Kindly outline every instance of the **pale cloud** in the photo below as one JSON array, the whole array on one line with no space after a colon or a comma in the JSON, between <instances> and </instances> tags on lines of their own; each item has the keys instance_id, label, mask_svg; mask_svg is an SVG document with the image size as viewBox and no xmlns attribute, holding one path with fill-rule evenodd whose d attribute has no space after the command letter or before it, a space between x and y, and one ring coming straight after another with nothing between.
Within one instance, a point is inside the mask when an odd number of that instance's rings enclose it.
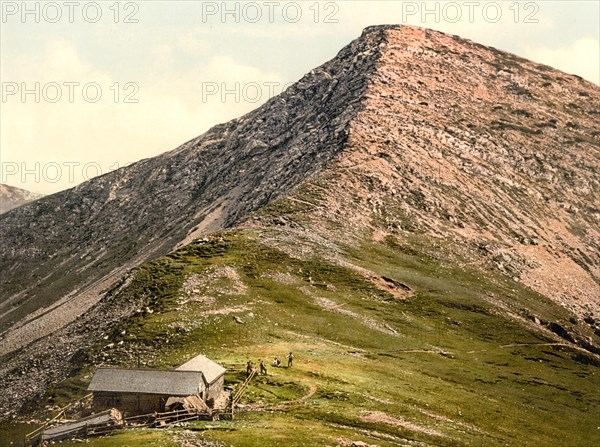
<instances>
[{"instance_id":1,"label":"pale cloud","mask_svg":"<svg viewBox=\"0 0 600 447\"><path fill-rule=\"evenodd\" d=\"M583 38L558 48L536 47L525 47L525 57L529 58L538 62L546 64L572 74L576 74L590 81L600 85L600 40L591 38Z\"/></svg>"},{"instance_id":2,"label":"pale cloud","mask_svg":"<svg viewBox=\"0 0 600 447\"><path fill-rule=\"evenodd\" d=\"M279 74L240 64L232 56L220 55L209 57L198 66L185 72L177 72L166 68L161 72L156 71L139 78L136 84L139 89L133 97L138 103L124 103L126 94L134 92L133 88L125 89L123 84L117 84L115 73L97 70L82 58L74 46L63 40L48 42L41 58L35 63L24 58L7 70L6 79L16 79L31 89L34 81L40 83L41 99L38 103L33 95L27 95L24 103L17 94L2 103L1 139L3 170L3 182L46 194L71 187L88 178L134 161L164 152L205 131L212 126L248 112L265 102L270 95L264 84L274 82L283 86L283 80ZM77 81L81 86L93 82L100 86L103 95L99 101L92 103L83 99L81 89L76 87L74 102L68 102L63 82ZM43 94L44 86L53 81L62 86L63 98L54 104L46 101ZM167 44L157 49L157 56L171 53ZM256 89L247 89L248 84L260 86L260 99L256 95ZM54 90L49 88L46 95L54 97ZM77 162L77 166L70 171L69 164ZM62 170L61 175L56 174L57 164Z\"/></svg>"},{"instance_id":3,"label":"pale cloud","mask_svg":"<svg viewBox=\"0 0 600 447\"><path fill-rule=\"evenodd\" d=\"M64 75L77 77L78 76L85 75L91 71L91 66L80 59L77 51L71 43L62 39L55 39L47 43L44 58L41 64L37 64L29 65L27 68L35 70L30 73L38 79L42 77L47 79ZM22 64L19 68L24 68Z\"/></svg>"},{"instance_id":4,"label":"pale cloud","mask_svg":"<svg viewBox=\"0 0 600 447\"><path fill-rule=\"evenodd\" d=\"M36 53L29 52L20 54L12 60L10 64L2 64L2 74L3 80L30 80L51 81L61 78L67 77L71 79L85 76L92 70L92 66L80 59L75 47L66 39L57 38L47 41L41 51Z\"/></svg>"},{"instance_id":5,"label":"pale cloud","mask_svg":"<svg viewBox=\"0 0 600 447\"><path fill-rule=\"evenodd\" d=\"M192 31L189 31L180 33L176 41L178 49L187 54L197 57L207 53L210 48L210 45L208 41L202 37L196 32Z\"/></svg>"},{"instance_id":6,"label":"pale cloud","mask_svg":"<svg viewBox=\"0 0 600 447\"><path fill-rule=\"evenodd\" d=\"M327 23L323 23L316 25L303 22L295 23L273 23L266 27L252 26L245 25L232 28L221 25L221 29L226 30L227 36L230 36L267 39L267 38L278 39L284 38L288 40L304 39L318 37L325 37L343 32L347 32L349 23L342 19L336 18L337 22ZM208 38L213 38L215 34L215 30L220 28L204 28L197 30L197 33ZM354 27L358 35L362 28Z\"/></svg>"},{"instance_id":7,"label":"pale cloud","mask_svg":"<svg viewBox=\"0 0 600 447\"><path fill-rule=\"evenodd\" d=\"M158 66L166 66L170 65L173 61L174 54L172 46L168 44L164 43L156 46L155 51L155 55L154 64Z\"/></svg>"}]
</instances>

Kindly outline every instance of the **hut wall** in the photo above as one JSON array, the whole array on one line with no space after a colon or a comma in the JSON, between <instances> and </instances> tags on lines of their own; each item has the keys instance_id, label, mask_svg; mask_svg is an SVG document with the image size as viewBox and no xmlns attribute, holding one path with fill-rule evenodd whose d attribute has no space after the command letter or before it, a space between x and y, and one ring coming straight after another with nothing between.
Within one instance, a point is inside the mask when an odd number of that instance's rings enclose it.
<instances>
[{"instance_id":1,"label":"hut wall","mask_svg":"<svg viewBox=\"0 0 600 447\"><path fill-rule=\"evenodd\" d=\"M224 387L224 376L221 376L220 378L215 381L208 387L207 392L205 397L205 401L214 400L218 398L223 391Z\"/></svg>"},{"instance_id":2,"label":"hut wall","mask_svg":"<svg viewBox=\"0 0 600 447\"><path fill-rule=\"evenodd\" d=\"M117 408L128 416L156 412L163 412L165 409L165 404L168 396L153 394L114 393L104 392L95 392L93 400L93 410L97 412L112 408Z\"/></svg>"}]
</instances>

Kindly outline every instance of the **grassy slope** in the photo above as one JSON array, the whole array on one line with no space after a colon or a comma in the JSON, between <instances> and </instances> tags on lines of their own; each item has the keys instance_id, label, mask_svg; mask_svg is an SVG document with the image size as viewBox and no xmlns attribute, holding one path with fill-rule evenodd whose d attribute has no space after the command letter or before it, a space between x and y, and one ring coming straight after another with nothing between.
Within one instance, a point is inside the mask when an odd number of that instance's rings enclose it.
<instances>
[{"instance_id":1,"label":"grassy slope","mask_svg":"<svg viewBox=\"0 0 600 447\"><path fill-rule=\"evenodd\" d=\"M125 294L142 294L151 297L150 309L126 321L105 340L81 358L82 366L88 362L135 366L137 351L148 367L171 367L200 352L226 364L239 365L226 375L229 384L241 381L243 364L248 359L283 357L292 349L297 359L293 369L269 368L269 376L257 379L245 397L246 405L264 403L230 421L193 423L194 436L237 446L302 446L337 445L349 440L381 446L407 445L413 441L442 446L466 445L583 446L598 444L598 367L585 363L586 357L565 346L543 345L557 341L509 317L482 297L492 295L512 304L516 314L521 305L550 320L568 318L563 310L515 283L475 271L452 269L391 239L381 243L365 242L360 248L347 248L346 260L407 284L416 292L405 301L392 297L355 272L318 259L299 260L261 244L258 232L247 230L219 235L206 242L196 242L169 256L144 265ZM131 431L92 441L87 445L106 446L169 445L182 431ZM216 297L215 304L179 303L180 289L189 274L211 274L214 280L201 286L200 295ZM58 404L83 393L91 372L90 366L74 371L73 377L51 390L48 397ZM233 267L248 290L241 295L227 294L239 281L217 273L225 266ZM205 314L206 310L236 307L247 307L232 314ZM337 303L336 311L326 310L316 302L320 297ZM236 324L231 317L237 314L246 324ZM414 237L413 248L427 242ZM375 330L364 322L376 322Z\"/></svg>"}]
</instances>

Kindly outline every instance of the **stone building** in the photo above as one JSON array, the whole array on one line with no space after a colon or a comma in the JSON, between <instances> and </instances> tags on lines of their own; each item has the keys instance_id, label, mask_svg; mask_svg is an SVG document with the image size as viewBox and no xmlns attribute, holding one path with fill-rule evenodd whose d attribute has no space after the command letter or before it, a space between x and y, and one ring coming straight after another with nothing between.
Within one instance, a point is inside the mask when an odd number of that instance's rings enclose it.
<instances>
[{"instance_id":1,"label":"stone building","mask_svg":"<svg viewBox=\"0 0 600 447\"><path fill-rule=\"evenodd\" d=\"M117 408L127 416L132 415L166 411L172 402L195 402L198 410L211 407L223 391L225 368L217 364L204 356L199 355L173 370L109 368L103 367L97 369L88 388L93 394L93 411L101 411L111 408Z\"/></svg>"}]
</instances>

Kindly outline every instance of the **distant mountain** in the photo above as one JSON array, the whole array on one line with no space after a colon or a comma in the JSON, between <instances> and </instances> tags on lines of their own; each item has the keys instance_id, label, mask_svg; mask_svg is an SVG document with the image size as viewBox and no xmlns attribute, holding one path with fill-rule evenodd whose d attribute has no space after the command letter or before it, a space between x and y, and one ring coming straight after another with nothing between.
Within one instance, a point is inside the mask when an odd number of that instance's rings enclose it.
<instances>
[{"instance_id":1,"label":"distant mountain","mask_svg":"<svg viewBox=\"0 0 600 447\"><path fill-rule=\"evenodd\" d=\"M35 193L22 189L4 184L0 184L0 214L1 214L43 197L43 195Z\"/></svg>"},{"instance_id":2,"label":"distant mountain","mask_svg":"<svg viewBox=\"0 0 600 447\"><path fill-rule=\"evenodd\" d=\"M403 331L393 321L379 324L377 318L398 316L387 305L414 293L416 306L425 306L417 298L430 297L431 308L419 308L425 319L432 314L443 325L456 312L470 312L485 321L485 337L492 338L495 324L518 324L588 352L599 352L600 276L600 88L580 78L456 36L408 26L370 27L338 55L253 112L220 126L166 154L131 165L0 216L0 322L4 331L0 352L10 367L0 368L0 383L13 391L1 399L22 399L17 390L26 389L31 396L65 373L65 360L93 342L95 336L135 312L142 313L146 302L177 300L179 275L209 259L222 263L232 258L250 282L275 273L260 271L252 262L268 254L269 269L279 258L288 271L275 274L286 285L286 274L303 276L302 297L310 303L360 319L359 313L343 308L332 297L340 287L357 287L362 291L357 303L375 300L366 323L385 336ZM255 243L226 243L218 239L207 248L198 243L140 270L146 277L130 275L133 267L223 229L250 232ZM273 284L256 285L255 302L260 302ZM456 318L456 330L468 335L469 325ZM375 288L370 288L340 267L353 271ZM299 300L288 314L303 314ZM507 331L503 344L517 343ZM406 308L407 323L414 308ZM327 280L327 271L338 281Z\"/></svg>"}]
</instances>

